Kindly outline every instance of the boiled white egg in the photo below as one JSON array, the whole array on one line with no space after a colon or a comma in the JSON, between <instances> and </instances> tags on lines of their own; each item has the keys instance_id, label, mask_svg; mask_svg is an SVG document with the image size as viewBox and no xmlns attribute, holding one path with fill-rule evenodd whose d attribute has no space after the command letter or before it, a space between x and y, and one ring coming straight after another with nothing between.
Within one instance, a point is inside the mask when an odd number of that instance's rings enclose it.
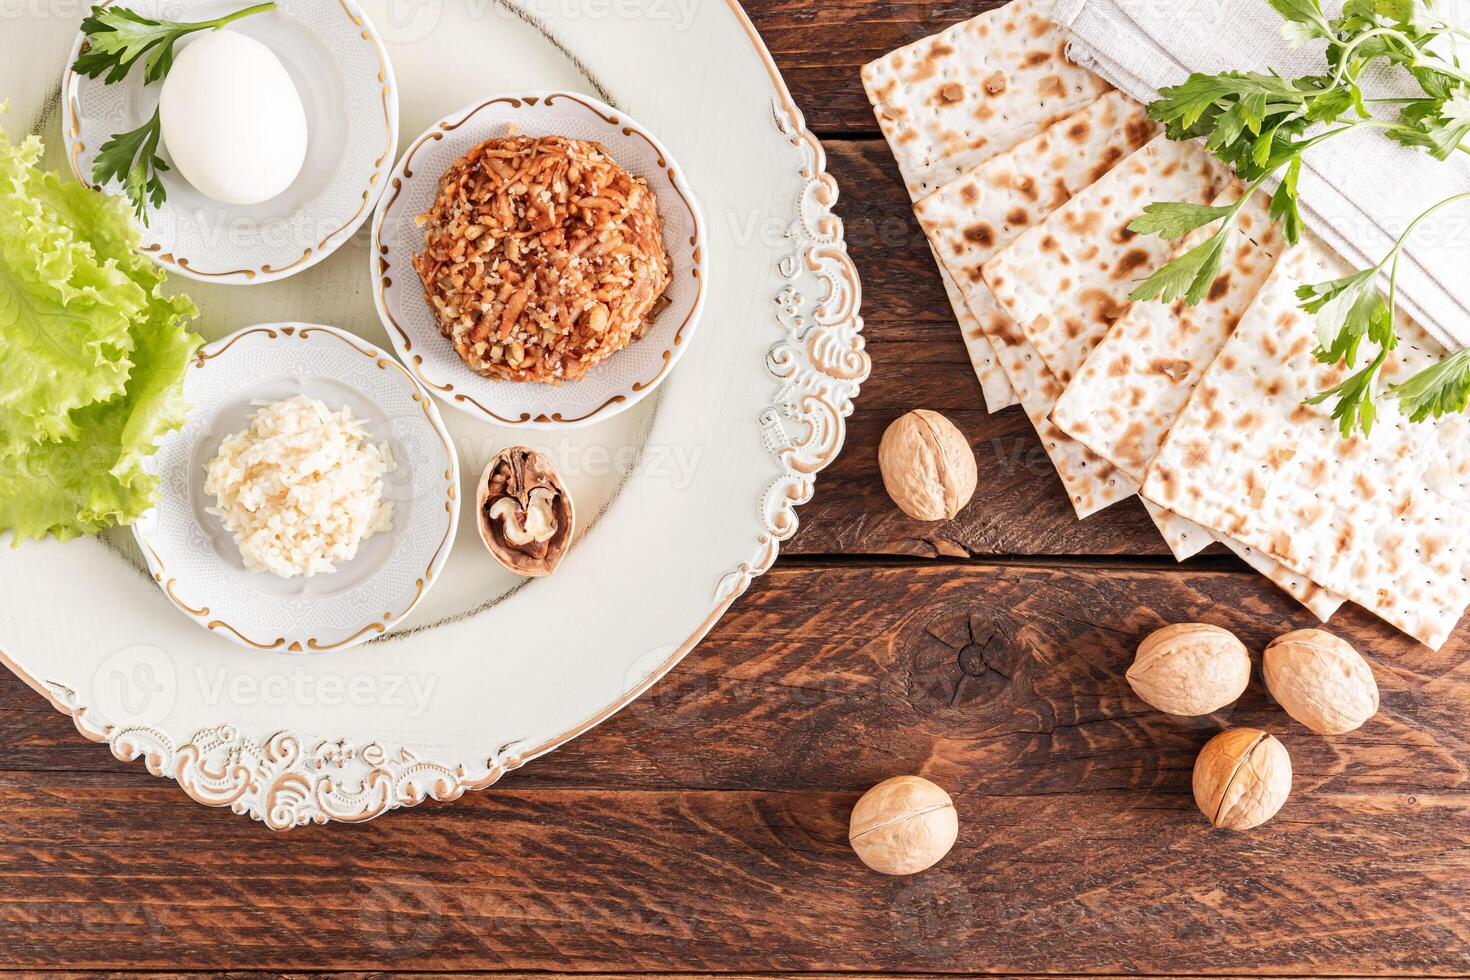
<instances>
[{"instance_id":1,"label":"boiled white egg","mask_svg":"<svg viewBox=\"0 0 1470 980\"><path fill-rule=\"evenodd\" d=\"M266 45L232 30L217 30L203 35L179 50L174 64L164 81L159 104L163 140L180 175L203 194L226 204L247 205L267 201L285 191L298 176L306 156L309 129L300 94L282 63Z\"/></svg>"}]
</instances>

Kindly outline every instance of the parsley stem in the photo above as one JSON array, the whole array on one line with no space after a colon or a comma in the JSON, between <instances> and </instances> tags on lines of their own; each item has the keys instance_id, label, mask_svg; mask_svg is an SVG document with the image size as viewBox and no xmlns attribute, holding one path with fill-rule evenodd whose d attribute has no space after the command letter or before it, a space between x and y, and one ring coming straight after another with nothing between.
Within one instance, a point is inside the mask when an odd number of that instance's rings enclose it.
<instances>
[{"instance_id":1,"label":"parsley stem","mask_svg":"<svg viewBox=\"0 0 1470 980\"><path fill-rule=\"evenodd\" d=\"M1352 56L1363 43L1376 37L1394 35L1415 50L1418 50L1406 36L1399 32L1390 28L1380 27L1360 34L1346 46L1340 57L1338 67L1332 78L1330 89L1335 89L1341 85L1352 62Z\"/></svg>"},{"instance_id":2,"label":"parsley stem","mask_svg":"<svg viewBox=\"0 0 1470 980\"><path fill-rule=\"evenodd\" d=\"M1450 196L1430 206L1413 219L1396 241L1395 245L1389 256L1386 256L1384 262L1379 262L1379 268L1392 256L1402 251L1411 235L1420 224L1437 212L1453 204L1470 198L1470 190Z\"/></svg>"},{"instance_id":3,"label":"parsley stem","mask_svg":"<svg viewBox=\"0 0 1470 980\"><path fill-rule=\"evenodd\" d=\"M206 29L220 29L237 20L259 13L265 12L276 8L277 4L274 0L269 2L259 3L213 20L181 24L178 25L182 32L191 32Z\"/></svg>"},{"instance_id":4,"label":"parsley stem","mask_svg":"<svg viewBox=\"0 0 1470 980\"><path fill-rule=\"evenodd\" d=\"M1451 205L1470 198L1470 192L1463 192L1446 198L1429 207L1414 218L1398 238L1389 254L1375 268L1381 271L1385 263L1391 262L1387 303L1391 319L1396 311L1396 282L1401 255L1414 231L1426 220L1437 212Z\"/></svg>"},{"instance_id":5,"label":"parsley stem","mask_svg":"<svg viewBox=\"0 0 1470 980\"><path fill-rule=\"evenodd\" d=\"M1397 279L1402 252L1414 231L1433 214L1455 203L1470 199L1470 192L1463 192L1446 198L1432 205L1413 219L1396 241L1392 249L1372 269L1375 276L1381 273L1385 265L1389 266L1386 302L1388 322L1387 340L1380 344L1375 360L1348 382L1313 399L1315 404L1335 394L1343 396L1344 404L1355 404L1359 406L1353 413L1347 413L1339 405L1344 437L1351 432L1354 416L1364 419L1365 434L1370 433L1374 414L1373 400L1378 378L1387 361L1389 353L1398 346L1397 332L1394 328L1397 316ZM1414 382L1420 382L1437 368L1431 368L1402 385L1392 387L1388 396L1396 398L1419 393ZM1349 388L1355 392L1350 398Z\"/></svg>"},{"instance_id":6,"label":"parsley stem","mask_svg":"<svg viewBox=\"0 0 1470 980\"><path fill-rule=\"evenodd\" d=\"M1425 49L1411 37L1393 28L1379 27L1356 36L1343 50L1337 70L1334 74L1332 88L1336 88L1344 79L1351 63L1352 56L1363 43L1375 38L1387 38L1397 42L1413 54L1407 62L1408 68L1428 68L1470 84L1470 75L1460 70L1458 66L1435 56L1426 54ZM1463 31L1452 29L1460 36L1470 37Z\"/></svg>"}]
</instances>

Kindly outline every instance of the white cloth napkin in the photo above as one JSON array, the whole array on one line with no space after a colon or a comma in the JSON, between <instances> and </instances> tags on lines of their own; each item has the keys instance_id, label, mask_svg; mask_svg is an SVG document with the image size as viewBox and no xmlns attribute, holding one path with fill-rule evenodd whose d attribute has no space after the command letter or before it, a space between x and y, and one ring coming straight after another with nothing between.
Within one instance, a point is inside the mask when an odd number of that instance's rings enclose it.
<instances>
[{"instance_id":1,"label":"white cloth napkin","mask_svg":"<svg viewBox=\"0 0 1470 980\"><path fill-rule=\"evenodd\" d=\"M1262 0L1057 0L1056 20L1072 32L1071 53L1074 59L1141 101L1155 100L1159 88L1183 81L1191 71L1274 70L1287 77L1325 72L1322 42L1291 50L1279 34L1282 18ZM1470 189L1470 156L1457 154L1445 163L1390 141L1379 132L1368 128L1329 140L1307 152L1299 190L1306 224L1352 264L1362 269L1378 262L1414 217L1438 200ZM1437 213L1417 229L1403 255L1397 280L1401 305L1451 350L1470 346L1470 205L1470 200ZM1408 96L1421 94L1413 82L1393 69L1364 80L1372 96ZM1341 4L1323 4L1336 14Z\"/></svg>"}]
</instances>

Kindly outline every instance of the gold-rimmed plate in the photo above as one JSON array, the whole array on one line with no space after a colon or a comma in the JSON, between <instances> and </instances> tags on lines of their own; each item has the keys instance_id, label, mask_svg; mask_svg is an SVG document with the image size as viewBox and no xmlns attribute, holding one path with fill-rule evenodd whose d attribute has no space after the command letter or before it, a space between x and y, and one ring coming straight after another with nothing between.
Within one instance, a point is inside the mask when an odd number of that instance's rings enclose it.
<instances>
[{"instance_id":1,"label":"gold-rimmed plate","mask_svg":"<svg viewBox=\"0 0 1470 980\"><path fill-rule=\"evenodd\" d=\"M366 222L382 193L398 141L399 93L386 47L356 0L278 0L277 8L233 22L228 28L264 43L281 61L300 93L308 124L308 147L303 169L288 189L269 201L249 206L228 205L208 198L185 181L175 168L159 175L168 194L162 207L150 209L140 249L169 271L202 281L255 285L287 278L317 264L346 242ZM62 80L63 128L69 166L77 179L90 186L93 162L101 146L113 135L140 127L156 110L162 83L144 84L141 66L113 85L81 76L70 70L86 39L77 35ZM144 16L203 21L241 8L240 0L198 0L185 4L163 0L127 0L128 8ZM181 40L180 51L198 36ZM115 181L104 190L119 192Z\"/></svg>"},{"instance_id":2,"label":"gold-rimmed plate","mask_svg":"<svg viewBox=\"0 0 1470 980\"><path fill-rule=\"evenodd\" d=\"M192 406L188 424L165 439L151 464L161 479L161 502L133 527L152 576L176 608L211 632L251 649L301 653L344 649L381 635L409 614L434 584L448 559L458 522L458 464L455 450L434 402L389 354L349 333L321 324L276 323L249 327L201 349L185 377L185 396ZM298 395L320 398L332 412L346 408L366 423L369 443L387 445L396 464L384 482L384 498L394 505L392 529L369 537L353 559L339 564L335 572L290 580L247 569L232 536L210 510L213 500L204 488L205 468L226 436L244 429L257 405Z\"/></svg>"},{"instance_id":3,"label":"gold-rimmed plate","mask_svg":"<svg viewBox=\"0 0 1470 980\"><path fill-rule=\"evenodd\" d=\"M563 430L604 420L631 408L665 380L688 349L704 309L709 287L710 255L703 213L677 161L650 131L628 115L586 94L540 90L487 96L438 120L409 145L394 171L374 217L371 257L375 304L394 347L416 379L446 403L486 422L526 429ZM657 198L664 239L671 260L673 280L665 296L669 302L649 325L643 337L590 370L583 378L554 386L487 379L471 372L439 329L411 260L424 247L424 232L415 219L429 208L437 195L439 178L451 164L484 140L508 135L512 130L526 136L560 135L600 143L620 166L646 181Z\"/></svg>"}]
</instances>

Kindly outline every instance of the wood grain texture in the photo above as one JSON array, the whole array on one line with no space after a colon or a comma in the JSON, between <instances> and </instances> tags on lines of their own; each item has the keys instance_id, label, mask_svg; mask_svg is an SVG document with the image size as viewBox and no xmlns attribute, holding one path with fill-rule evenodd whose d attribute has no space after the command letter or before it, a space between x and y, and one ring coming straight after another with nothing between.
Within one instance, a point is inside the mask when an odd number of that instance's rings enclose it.
<instances>
[{"instance_id":1,"label":"wood grain texture","mask_svg":"<svg viewBox=\"0 0 1470 980\"><path fill-rule=\"evenodd\" d=\"M77 772L64 719L5 714L0 758L29 757L41 771L0 771L0 964L16 967L307 969L311 967L666 971L1209 972L1222 966L1274 974L1463 973L1470 968L1470 812L1461 706L1470 690L1464 639L1438 654L1414 647L1361 614L1345 616L1337 629L1373 657L1384 698L1381 714L1360 732L1330 740L1307 732L1270 704L1258 680L1235 708L1195 722L1169 719L1137 701L1122 678L1138 639L1165 621L1205 619L1233 628L1253 650L1306 617L1237 571L958 565L918 567L779 568L753 588L698 651L654 691L601 728L481 794L400 813L361 827L334 826L275 836L233 815L204 809L134 765L106 762ZM846 814L862 789L896 772L920 772L950 789L963 816L959 845L934 871L909 879L888 879L862 869L845 845ZM1251 835L1211 831L1195 810L1188 782L1196 750L1223 724L1271 729L1291 751L1297 775L1291 800L1276 819Z\"/></svg>"}]
</instances>

